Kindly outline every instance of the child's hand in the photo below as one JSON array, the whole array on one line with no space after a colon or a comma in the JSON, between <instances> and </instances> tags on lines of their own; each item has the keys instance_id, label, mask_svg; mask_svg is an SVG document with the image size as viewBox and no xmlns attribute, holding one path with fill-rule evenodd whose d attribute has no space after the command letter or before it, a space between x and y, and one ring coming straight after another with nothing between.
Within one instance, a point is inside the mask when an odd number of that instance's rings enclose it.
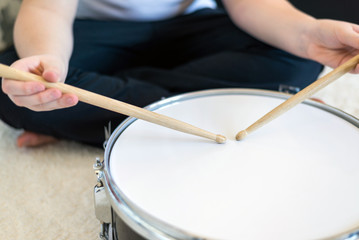
<instances>
[{"instance_id":1,"label":"child's hand","mask_svg":"<svg viewBox=\"0 0 359 240\"><path fill-rule=\"evenodd\" d=\"M358 54L359 54L359 25L349 23L340 21L330 20L317 20L317 25L313 27L307 38L308 42L307 53L308 57L330 67L334 68L340 65ZM359 73L359 64L352 72L353 73Z\"/></svg>"},{"instance_id":2,"label":"child's hand","mask_svg":"<svg viewBox=\"0 0 359 240\"><path fill-rule=\"evenodd\" d=\"M43 84L36 82L26 82L7 79L2 79L2 89L16 105L28 108L35 111L46 111L69 107L76 105L78 101L78 97L73 94L63 94L59 89L46 89ZM67 72L67 66L57 57L50 55L39 55L37 56L33 56L21 59L12 64L11 66L20 70L33 73L41 76L46 80L50 82L64 82Z\"/></svg>"}]
</instances>

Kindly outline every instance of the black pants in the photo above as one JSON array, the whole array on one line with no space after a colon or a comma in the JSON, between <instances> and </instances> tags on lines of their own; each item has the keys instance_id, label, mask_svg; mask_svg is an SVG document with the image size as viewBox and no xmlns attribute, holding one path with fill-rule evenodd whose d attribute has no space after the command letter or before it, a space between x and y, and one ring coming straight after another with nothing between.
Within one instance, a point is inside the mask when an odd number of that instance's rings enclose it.
<instances>
[{"instance_id":1,"label":"black pants","mask_svg":"<svg viewBox=\"0 0 359 240\"><path fill-rule=\"evenodd\" d=\"M284 84L303 88L316 79L322 68L318 63L297 57L269 46L253 38L236 27L222 10L205 9L192 14L162 21L148 22L76 20L74 24L74 50L71 59L66 83L132 104L142 107L162 98L180 93L205 89L234 87L278 90L279 85ZM104 127L111 121L114 129L126 116L82 103L70 108L45 112L36 112L14 105L4 93L0 92L0 116L3 121L14 127L62 138L99 146L104 142ZM10 64L18 59L13 48L1 54L0 63Z\"/></svg>"}]
</instances>

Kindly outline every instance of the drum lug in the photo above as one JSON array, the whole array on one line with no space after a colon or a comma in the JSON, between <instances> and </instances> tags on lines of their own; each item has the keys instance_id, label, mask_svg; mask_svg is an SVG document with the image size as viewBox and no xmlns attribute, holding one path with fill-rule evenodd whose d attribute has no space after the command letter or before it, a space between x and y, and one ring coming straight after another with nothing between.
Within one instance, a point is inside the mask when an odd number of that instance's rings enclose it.
<instances>
[{"instance_id":1,"label":"drum lug","mask_svg":"<svg viewBox=\"0 0 359 240\"><path fill-rule=\"evenodd\" d=\"M98 187L102 187L103 185L103 170L104 164L103 166L103 161L99 160L101 159L97 157L95 161L96 161L94 165L93 166L94 171L95 169L95 173L97 177L97 185Z\"/></svg>"},{"instance_id":2,"label":"drum lug","mask_svg":"<svg viewBox=\"0 0 359 240\"><path fill-rule=\"evenodd\" d=\"M281 84L279 86L279 92L290 94L294 94L298 93L301 89L299 87L287 85Z\"/></svg>"},{"instance_id":3,"label":"drum lug","mask_svg":"<svg viewBox=\"0 0 359 240\"><path fill-rule=\"evenodd\" d=\"M97 184L94 188L94 192L95 214L97 219L102 223L110 223L111 221L111 206L109 201L107 197L103 182L103 162L101 162L99 158L96 158L96 162L93 167L97 176Z\"/></svg>"},{"instance_id":4,"label":"drum lug","mask_svg":"<svg viewBox=\"0 0 359 240\"><path fill-rule=\"evenodd\" d=\"M98 156L95 161L96 161L94 165L93 164L93 169L94 169L96 174L99 173L97 172L103 170L103 160L102 162Z\"/></svg>"}]
</instances>

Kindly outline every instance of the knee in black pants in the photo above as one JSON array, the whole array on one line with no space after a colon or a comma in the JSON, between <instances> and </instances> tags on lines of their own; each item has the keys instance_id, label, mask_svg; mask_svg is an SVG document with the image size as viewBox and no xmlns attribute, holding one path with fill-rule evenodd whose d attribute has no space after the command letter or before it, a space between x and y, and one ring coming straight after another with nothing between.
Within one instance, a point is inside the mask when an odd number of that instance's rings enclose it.
<instances>
[{"instance_id":1,"label":"knee in black pants","mask_svg":"<svg viewBox=\"0 0 359 240\"><path fill-rule=\"evenodd\" d=\"M174 72L207 78L208 86L214 85L218 87L229 87L248 88L265 89L278 91L281 85L293 86L302 89L311 83L316 80L322 69L320 64L310 60L300 58L275 48L268 46L262 45L257 47L245 50L234 50L222 52L192 61L176 68ZM203 82L203 88L206 88L206 82Z\"/></svg>"}]
</instances>

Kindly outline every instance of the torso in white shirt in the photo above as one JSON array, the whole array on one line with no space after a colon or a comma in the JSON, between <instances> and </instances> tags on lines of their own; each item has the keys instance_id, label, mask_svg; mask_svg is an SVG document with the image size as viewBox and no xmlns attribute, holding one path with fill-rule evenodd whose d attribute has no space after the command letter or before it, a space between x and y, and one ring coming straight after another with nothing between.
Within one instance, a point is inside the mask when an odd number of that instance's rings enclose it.
<instances>
[{"instance_id":1,"label":"torso in white shirt","mask_svg":"<svg viewBox=\"0 0 359 240\"><path fill-rule=\"evenodd\" d=\"M216 4L215 0L80 0L76 17L82 19L114 20L152 21L166 19L183 14L187 14L203 8L215 8Z\"/></svg>"}]
</instances>

